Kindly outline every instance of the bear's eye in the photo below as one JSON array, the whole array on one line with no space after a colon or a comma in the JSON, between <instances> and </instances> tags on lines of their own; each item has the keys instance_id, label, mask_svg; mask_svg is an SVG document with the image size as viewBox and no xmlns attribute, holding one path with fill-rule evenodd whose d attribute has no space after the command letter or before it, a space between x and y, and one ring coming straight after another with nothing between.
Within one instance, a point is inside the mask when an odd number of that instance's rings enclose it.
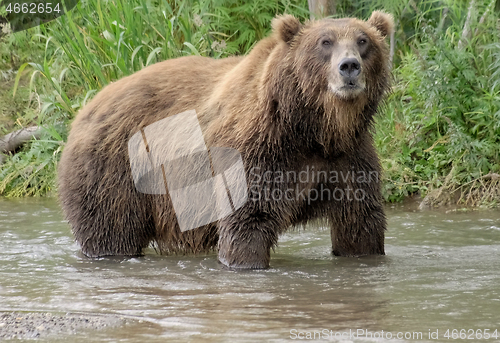
<instances>
[{"instance_id":1,"label":"bear's eye","mask_svg":"<svg viewBox=\"0 0 500 343\"><path fill-rule=\"evenodd\" d=\"M358 40L358 45L365 45L367 42L368 41L364 38L362 38Z\"/></svg>"},{"instance_id":2,"label":"bear's eye","mask_svg":"<svg viewBox=\"0 0 500 343\"><path fill-rule=\"evenodd\" d=\"M328 46L332 45L332 41L329 39L324 39L321 44L324 46Z\"/></svg>"}]
</instances>

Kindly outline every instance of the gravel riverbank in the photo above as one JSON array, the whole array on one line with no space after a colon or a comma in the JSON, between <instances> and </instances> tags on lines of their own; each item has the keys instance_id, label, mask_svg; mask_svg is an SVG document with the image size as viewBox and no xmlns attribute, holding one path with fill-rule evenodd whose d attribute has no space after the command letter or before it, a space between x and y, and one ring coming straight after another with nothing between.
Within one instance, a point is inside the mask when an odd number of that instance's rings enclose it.
<instances>
[{"instance_id":1,"label":"gravel riverbank","mask_svg":"<svg viewBox=\"0 0 500 343\"><path fill-rule=\"evenodd\" d=\"M5 339L26 339L41 338L56 335L71 335L79 333L85 330L97 330L124 325L126 320L120 317L108 316L99 316L65 313L67 314L56 314L45 312L0 312L0 340Z\"/></svg>"}]
</instances>

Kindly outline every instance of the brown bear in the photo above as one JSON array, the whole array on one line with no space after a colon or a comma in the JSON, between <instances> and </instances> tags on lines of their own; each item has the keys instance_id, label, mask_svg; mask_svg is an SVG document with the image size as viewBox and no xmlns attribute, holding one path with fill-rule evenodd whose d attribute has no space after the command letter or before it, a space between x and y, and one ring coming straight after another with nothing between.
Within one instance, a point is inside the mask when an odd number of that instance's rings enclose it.
<instances>
[{"instance_id":1,"label":"brown bear","mask_svg":"<svg viewBox=\"0 0 500 343\"><path fill-rule=\"evenodd\" d=\"M247 56L220 59L192 56L157 63L107 86L80 112L74 121L59 167L59 191L62 208L83 253L90 257L113 255L140 255L151 242L160 253L198 253L217 249L220 263L233 268L265 268L269 266L271 249L277 244L278 236L289 228L320 218L331 228L332 250L335 256L383 255L386 224L379 181L380 167L371 132L374 115L389 86L390 75L388 46L384 38L393 31L393 16L376 10L367 21L350 18L313 21L302 24L292 15L279 16L272 21L273 33L258 43ZM132 137L154 123L189 110L195 110L207 148L226 147L237 150L243 162L248 198L243 205L218 220L187 231L180 230L170 194L151 194L139 191L134 183L128 147ZM168 132L169 138L186 141L186 134ZM190 160L192 173L196 174L202 159Z\"/></svg>"}]
</instances>

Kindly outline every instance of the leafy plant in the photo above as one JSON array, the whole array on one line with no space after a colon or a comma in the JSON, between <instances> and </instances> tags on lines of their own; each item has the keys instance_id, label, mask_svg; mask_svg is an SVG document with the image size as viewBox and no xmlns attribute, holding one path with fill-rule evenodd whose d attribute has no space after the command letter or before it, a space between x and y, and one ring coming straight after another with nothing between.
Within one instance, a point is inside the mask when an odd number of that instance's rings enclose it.
<instances>
[{"instance_id":1,"label":"leafy plant","mask_svg":"<svg viewBox=\"0 0 500 343\"><path fill-rule=\"evenodd\" d=\"M499 39L494 21L476 22L471 23L472 31L481 31L481 36L473 36L463 47L459 47L465 19L450 14L452 21L446 28L432 26L432 20L423 21L423 29L411 44L412 50L401 54L401 62L395 72L397 82L392 95L379 120L377 142L382 154L392 163L385 165L388 184L393 186L385 188L385 198L390 201L400 200L406 195L419 191L424 194L433 189L445 189L448 195L456 191L469 192L475 180L483 180L484 176L495 175L499 170L500 124L498 120L500 108L500 75L498 69ZM454 14L461 13L457 8L453 8ZM387 150L386 145L392 146Z\"/></svg>"}]
</instances>

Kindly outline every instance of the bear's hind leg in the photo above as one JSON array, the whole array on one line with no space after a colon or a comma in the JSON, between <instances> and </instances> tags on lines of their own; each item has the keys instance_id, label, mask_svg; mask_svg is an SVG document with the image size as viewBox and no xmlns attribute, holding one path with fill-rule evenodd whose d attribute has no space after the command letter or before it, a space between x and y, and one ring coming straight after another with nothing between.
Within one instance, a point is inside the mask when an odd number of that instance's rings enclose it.
<instances>
[{"instance_id":1,"label":"bear's hind leg","mask_svg":"<svg viewBox=\"0 0 500 343\"><path fill-rule=\"evenodd\" d=\"M75 238L85 255L91 257L112 256L116 255L133 256L141 255L143 250L155 238L156 232L152 215L149 196L135 191L132 179L128 174L121 176L118 169L105 173L96 172L104 169L99 164L102 159L89 159L86 165L78 166L78 160L67 161L59 173L59 189L60 201L66 217L70 224ZM66 160L74 156L80 157L84 154L71 153L65 155Z\"/></svg>"},{"instance_id":2,"label":"bear's hind leg","mask_svg":"<svg viewBox=\"0 0 500 343\"><path fill-rule=\"evenodd\" d=\"M89 257L116 256L139 256L143 254L143 249L147 247L154 238L155 229L151 219L145 218L144 213L132 205L124 204L110 212L106 212L106 206L101 203L94 207L93 211L89 211L89 206L93 206L87 202L80 210L80 212L73 211L73 214L81 218L69 218L75 238L80 245L83 253Z\"/></svg>"}]
</instances>

